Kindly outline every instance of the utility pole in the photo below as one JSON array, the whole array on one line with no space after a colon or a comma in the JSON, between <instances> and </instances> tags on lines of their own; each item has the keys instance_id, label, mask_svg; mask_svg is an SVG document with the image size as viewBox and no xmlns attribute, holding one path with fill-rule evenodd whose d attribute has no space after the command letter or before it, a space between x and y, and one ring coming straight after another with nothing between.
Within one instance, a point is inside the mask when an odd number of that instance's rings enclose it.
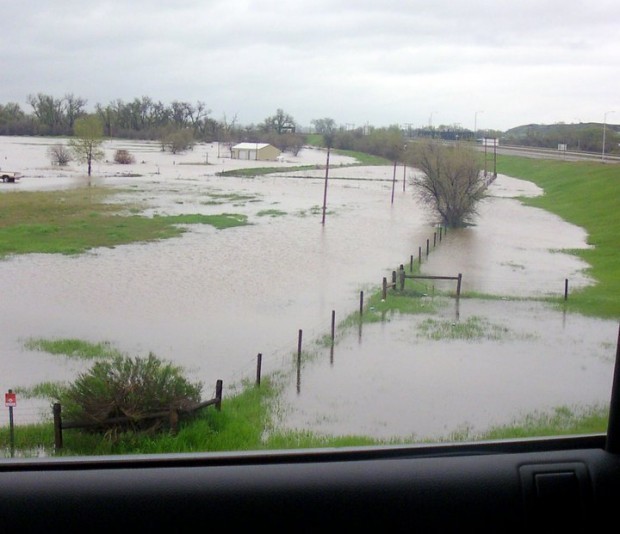
<instances>
[{"instance_id":1,"label":"utility pole","mask_svg":"<svg viewBox=\"0 0 620 534\"><path fill-rule=\"evenodd\" d=\"M324 190L323 204L322 215L322 225L326 224L325 223L326 213L327 191L328 182L329 164L330 155L331 143L330 143L327 149L326 169L325 173Z\"/></svg>"},{"instance_id":2,"label":"utility pole","mask_svg":"<svg viewBox=\"0 0 620 534\"><path fill-rule=\"evenodd\" d=\"M611 110L604 113L603 131L602 150L602 155L601 160L605 162L605 153L606 133L606 119L607 115L614 112L615 111Z\"/></svg>"}]
</instances>

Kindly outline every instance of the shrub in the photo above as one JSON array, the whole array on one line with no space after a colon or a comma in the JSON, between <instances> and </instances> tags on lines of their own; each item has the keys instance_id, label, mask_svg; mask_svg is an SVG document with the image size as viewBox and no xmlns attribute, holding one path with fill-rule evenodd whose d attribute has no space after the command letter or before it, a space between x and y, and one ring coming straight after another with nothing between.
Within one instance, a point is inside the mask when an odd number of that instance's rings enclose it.
<instances>
[{"instance_id":1,"label":"shrub","mask_svg":"<svg viewBox=\"0 0 620 534\"><path fill-rule=\"evenodd\" d=\"M49 147L47 152L50 159L52 165L65 166L73 159L70 150L64 145L59 143Z\"/></svg>"},{"instance_id":2,"label":"shrub","mask_svg":"<svg viewBox=\"0 0 620 534\"><path fill-rule=\"evenodd\" d=\"M115 153L114 160L116 163L123 164L131 164L135 163L135 157L125 149L118 149Z\"/></svg>"},{"instance_id":3,"label":"shrub","mask_svg":"<svg viewBox=\"0 0 620 534\"><path fill-rule=\"evenodd\" d=\"M202 383L190 383L182 374L181 368L157 358L152 352L146 358L118 355L108 360L97 362L88 372L81 374L73 384L67 388L61 399L64 415L73 422L81 424L96 424L93 428L97 430L124 429L141 430L150 429L161 424L156 420L146 416L158 412L185 409L199 402ZM128 418L123 421L114 421L113 418Z\"/></svg>"}]
</instances>

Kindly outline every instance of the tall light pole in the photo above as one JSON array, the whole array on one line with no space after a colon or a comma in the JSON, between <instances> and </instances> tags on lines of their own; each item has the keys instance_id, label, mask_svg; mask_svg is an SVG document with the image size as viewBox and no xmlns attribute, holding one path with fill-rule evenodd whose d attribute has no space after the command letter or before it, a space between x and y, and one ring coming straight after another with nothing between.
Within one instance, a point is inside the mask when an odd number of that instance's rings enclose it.
<instances>
[{"instance_id":1,"label":"tall light pole","mask_svg":"<svg viewBox=\"0 0 620 534\"><path fill-rule=\"evenodd\" d=\"M603 132L603 136L602 157L602 161L606 160L605 159L605 152L606 132L606 119L607 115L615 112L612 110L604 112Z\"/></svg>"},{"instance_id":2,"label":"tall light pole","mask_svg":"<svg viewBox=\"0 0 620 534\"><path fill-rule=\"evenodd\" d=\"M477 117L479 113L483 113L484 111L482 110L480 110L475 112L474 131L474 142L476 142L477 138Z\"/></svg>"}]
</instances>

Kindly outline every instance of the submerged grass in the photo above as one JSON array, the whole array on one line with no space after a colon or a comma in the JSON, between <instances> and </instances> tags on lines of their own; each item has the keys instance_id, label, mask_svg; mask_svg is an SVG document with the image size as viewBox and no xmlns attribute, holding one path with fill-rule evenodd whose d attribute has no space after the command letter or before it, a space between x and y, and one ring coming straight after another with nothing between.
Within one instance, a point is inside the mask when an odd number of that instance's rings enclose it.
<instances>
[{"instance_id":1,"label":"submerged grass","mask_svg":"<svg viewBox=\"0 0 620 534\"><path fill-rule=\"evenodd\" d=\"M472 316L463 321L458 321L440 320L433 318L428 318L422 321L418 326L420 336L433 340L491 340L495 341L505 339L510 333L509 329L503 326L492 323L484 317Z\"/></svg>"},{"instance_id":2,"label":"submerged grass","mask_svg":"<svg viewBox=\"0 0 620 534\"><path fill-rule=\"evenodd\" d=\"M110 189L86 187L59 191L32 192L22 191L0 195L0 259L12 254L47 253L78 254L97 247L110 247L137 242L149 242L178 236L186 231L181 224L208 224L220 229L247 224L247 219L244 215L226 214L205 216L198 214L146 217L134 214L142 207L135 204L124 204L109 202L116 192Z\"/></svg>"},{"instance_id":3,"label":"submerged grass","mask_svg":"<svg viewBox=\"0 0 620 534\"><path fill-rule=\"evenodd\" d=\"M75 338L59 339L30 338L24 342L24 347L30 350L34 350L43 351L51 354L62 355L72 358L87 359L96 359L111 358L122 354L118 350L113 347L111 343L106 341L97 343L93 343Z\"/></svg>"},{"instance_id":4,"label":"submerged grass","mask_svg":"<svg viewBox=\"0 0 620 534\"><path fill-rule=\"evenodd\" d=\"M287 214L287 212L281 210L275 209L265 209L267 210L262 210L257 213L257 216L262 217L267 216L272 217L276 217L283 216Z\"/></svg>"}]
</instances>

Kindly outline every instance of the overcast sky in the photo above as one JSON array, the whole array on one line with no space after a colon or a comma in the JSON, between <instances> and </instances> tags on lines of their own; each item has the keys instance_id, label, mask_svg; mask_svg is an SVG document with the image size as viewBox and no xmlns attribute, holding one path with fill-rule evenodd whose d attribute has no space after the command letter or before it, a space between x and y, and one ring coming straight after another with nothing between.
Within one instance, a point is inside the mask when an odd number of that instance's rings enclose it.
<instances>
[{"instance_id":1,"label":"overcast sky","mask_svg":"<svg viewBox=\"0 0 620 534\"><path fill-rule=\"evenodd\" d=\"M258 124L281 108L303 126L315 119L331 117L340 125L372 126L447 124L504 130L527 123L603 122L606 112L607 123L620 124L620 1L616 0L461 0L97 0L0 0L2 22L0 34L0 104L17 101L30 114L27 95L43 93L59 98L69 94L86 99L90 110L120 99L126 102L146 96L167 105L174 101L204 102L215 120L236 118L241 125Z\"/></svg>"}]
</instances>

